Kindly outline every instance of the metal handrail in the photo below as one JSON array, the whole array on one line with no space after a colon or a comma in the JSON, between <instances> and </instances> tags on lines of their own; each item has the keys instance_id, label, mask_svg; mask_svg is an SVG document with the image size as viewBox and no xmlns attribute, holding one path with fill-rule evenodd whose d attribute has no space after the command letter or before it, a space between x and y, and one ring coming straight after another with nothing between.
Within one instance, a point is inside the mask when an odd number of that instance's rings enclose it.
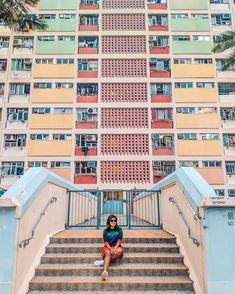
<instances>
[{"instance_id":1,"label":"metal handrail","mask_svg":"<svg viewBox=\"0 0 235 294\"><path fill-rule=\"evenodd\" d=\"M42 218L45 214L50 204L51 204L57 201L57 197L52 197L48 202L41 213L32 230L31 236L30 237L23 240L19 242L19 247L21 248L25 248L28 244L29 246L30 239L31 241L34 237L34 234L36 229L40 222Z\"/></svg>"},{"instance_id":2,"label":"metal handrail","mask_svg":"<svg viewBox=\"0 0 235 294\"><path fill-rule=\"evenodd\" d=\"M170 202L174 203L177 208L177 209L179 213L179 214L183 220L183 221L186 226L188 231L188 235L190 239L192 239L194 244L198 247L200 246L200 240L192 236L191 231L191 229L186 219L185 219L183 211L181 210L178 204L174 198L170 196L169 201Z\"/></svg>"}]
</instances>

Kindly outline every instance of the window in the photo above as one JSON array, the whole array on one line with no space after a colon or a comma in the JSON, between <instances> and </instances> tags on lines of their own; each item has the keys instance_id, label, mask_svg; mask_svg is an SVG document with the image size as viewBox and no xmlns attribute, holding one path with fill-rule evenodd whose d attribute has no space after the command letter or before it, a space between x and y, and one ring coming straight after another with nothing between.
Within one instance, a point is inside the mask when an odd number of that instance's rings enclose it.
<instances>
[{"instance_id":1,"label":"window","mask_svg":"<svg viewBox=\"0 0 235 294\"><path fill-rule=\"evenodd\" d=\"M174 136L170 134L154 134L153 133L152 138L153 147L159 148L160 147L167 147L169 148L174 147Z\"/></svg>"},{"instance_id":2,"label":"window","mask_svg":"<svg viewBox=\"0 0 235 294\"><path fill-rule=\"evenodd\" d=\"M196 168L199 167L199 162L197 161L179 161L179 167L192 167Z\"/></svg>"},{"instance_id":3,"label":"window","mask_svg":"<svg viewBox=\"0 0 235 294\"><path fill-rule=\"evenodd\" d=\"M225 190L223 189L214 189L215 192L217 196L221 196L221 197L225 196Z\"/></svg>"},{"instance_id":4,"label":"window","mask_svg":"<svg viewBox=\"0 0 235 294\"><path fill-rule=\"evenodd\" d=\"M75 41L75 36L58 36L58 41L66 41L70 42L71 41Z\"/></svg>"},{"instance_id":5,"label":"window","mask_svg":"<svg viewBox=\"0 0 235 294\"><path fill-rule=\"evenodd\" d=\"M68 58L59 58L55 61L57 61L57 64L74 64L74 59Z\"/></svg>"},{"instance_id":6,"label":"window","mask_svg":"<svg viewBox=\"0 0 235 294\"><path fill-rule=\"evenodd\" d=\"M75 14L59 14L59 19L73 19L77 16Z\"/></svg>"},{"instance_id":7,"label":"window","mask_svg":"<svg viewBox=\"0 0 235 294\"><path fill-rule=\"evenodd\" d=\"M176 58L178 59L174 59L174 64L191 64L192 62L191 58Z\"/></svg>"},{"instance_id":8,"label":"window","mask_svg":"<svg viewBox=\"0 0 235 294\"><path fill-rule=\"evenodd\" d=\"M175 83L175 88L193 88L193 83L191 82L177 82L179 83Z\"/></svg>"},{"instance_id":9,"label":"window","mask_svg":"<svg viewBox=\"0 0 235 294\"><path fill-rule=\"evenodd\" d=\"M88 161L86 162L76 162L75 167L75 174L96 174L97 162L92 161Z\"/></svg>"},{"instance_id":10,"label":"window","mask_svg":"<svg viewBox=\"0 0 235 294\"><path fill-rule=\"evenodd\" d=\"M55 41L55 36L38 36L38 40L40 41L44 41L43 42L45 41L48 42Z\"/></svg>"},{"instance_id":11,"label":"window","mask_svg":"<svg viewBox=\"0 0 235 294\"><path fill-rule=\"evenodd\" d=\"M26 146L26 134L5 134L4 137L4 147L21 147L21 148Z\"/></svg>"},{"instance_id":12,"label":"window","mask_svg":"<svg viewBox=\"0 0 235 294\"><path fill-rule=\"evenodd\" d=\"M52 83L34 83L34 88L47 89L53 88L52 87Z\"/></svg>"},{"instance_id":13,"label":"window","mask_svg":"<svg viewBox=\"0 0 235 294\"><path fill-rule=\"evenodd\" d=\"M177 113L188 114L195 113L195 107L177 107L176 110Z\"/></svg>"},{"instance_id":14,"label":"window","mask_svg":"<svg viewBox=\"0 0 235 294\"><path fill-rule=\"evenodd\" d=\"M235 161L230 161L232 162L225 162L226 168L226 174L229 175L235 175Z\"/></svg>"},{"instance_id":15,"label":"window","mask_svg":"<svg viewBox=\"0 0 235 294\"><path fill-rule=\"evenodd\" d=\"M2 176L19 176L23 175L24 171L24 162L17 162L13 161L15 162L2 162Z\"/></svg>"},{"instance_id":16,"label":"window","mask_svg":"<svg viewBox=\"0 0 235 294\"><path fill-rule=\"evenodd\" d=\"M78 70L81 71L98 71L98 60L90 60L82 59L78 59Z\"/></svg>"},{"instance_id":17,"label":"window","mask_svg":"<svg viewBox=\"0 0 235 294\"><path fill-rule=\"evenodd\" d=\"M96 15L80 15L80 25L98 25L98 16Z\"/></svg>"},{"instance_id":18,"label":"window","mask_svg":"<svg viewBox=\"0 0 235 294\"><path fill-rule=\"evenodd\" d=\"M30 140L49 140L49 134L31 134L30 136Z\"/></svg>"},{"instance_id":19,"label":"window","mask_svg":"<svg viewBox=\"0 0 235 294\"><path fill-rule=\"evenodd\" d=\"M56 83L56 88L63 89L69 89L73 88L73 83Z\"/></svg>"},{"instance_id":20,"label":"window","mask_svg":"<svg viewBox=\"0 0 235 294\"><path fill-rule=\"evenodd\" d=\"M219 140L219 134L200 134L199 137L201 140Z\"/></svg>"},{"instance_id":21,"label":"window","mask_svg":"<svg viewBox=\"0 0 235 294\"><path fill-rule=\"evenodd\" d=\"M26 95L30 94L30 84L10 84L10 90L9 94L12 95Z\"/></svg>"},{"instance_id":22,"label":"window","mask_svg":"<svg viewBox=\"0 0 235 294\"><path fill-rule=\"evenodd\" d=\"M78 84L78 95L83 96L97 95L98 93L98 84Z\"/></svg>"},{"instance_id":23,"label":"window","mask_svg":"<svg viewBox=\"0 0 235 294\"><path fill-rule=\"evenodd\" d=\"M220 161L202 161L202 167L222 167L222 162Z\"/></svg>"},{"instance_id":24,"label":"window","mask_svg":"<svg viewBox=\"0 0 235 294\"><path fill-rule=\"evenodd\" d=\"M49 114L51 111L49 107L45 107L43 108L33 108L32 110L32 114Z\"/></svg>"},{"instance_id":25,"label":"window","mask_svg":"<svg viewBox=\"0 0 235 294\"><path fill-rule=\"evenodd\" d=\"M197 88L214 88L214 83L212 82L197 82L196 85Z\"/></svg>"},{"instance_id":26,"label":"window","mask_svg":"<svg viewBox=\"0 0 235 294\"><path fill-rule=\"evenodd\" d=\"M190 36L186 35L174 35L173 37L173 41L190 41Z\"/></svg>"},{"instance_id":27,"label":"window","mask_svg":"<svg viewBox=\"0 0 235 294\"><path fill-rule=\"evenodd\" d=\"M76 138L76 147L97 147L98 136L95 134L85 134L87 135L80 134L82 135L77 135Z\"/></svg>"},{"instance_id":28,"label":"window","mask_svg":"<svg viewBox=\"0 0 235 294\"><path fill-rule=\"evenodd\" d=\"M51 20L49 19L56 19L56 14L39 14L38 18L39 16L39 19Z\"/></svg>"},{"instance_id":29,"label":"window","mask_svg":"<svg viewBox=\"0 0 235 294\"><path fill-rule=\"evenodd\" d=\"M51 164L51 168L69 168L71 167L71 163L69 162L62 162L52 161Z\"/></svg>"},{"instance_id":30,"label":"window","mask_svg":"<svg viewBox=\"0 0 235 294\"><path fill-rule=\"evenodd\" d=\"M171 95L172 93L171 84L150 84L150 91L151 95Z\"/></svg>"},{"instance_id":31,"label":"window","mask_svg":"<svg viewBox=\"0 0 235 294\"><path fill-rule=\"evenodd\" d=\"M186 19L190 16L188 14L182 13L180 14L172 14L172 19Z\"/></svg>"},{"instance_id":32,"label":"window","mask_svg":"<svg viewBox=\"0 0 235 294\"><path fill-rule=\"evenodd\" d=\"M44 59L36 59L36 64L53 64L53 59L51 58L47 59L43 58Z\"/></svg>"},{"instance_id":33,"label":"window","mask_svg":"<svg viewBox=\"0 0 235 294\"><path fill-rule=\"evenodd\" d=\"M29 168L36 167L42 167L47 168L47 162L45 161L30 161L29 163L28 161L28 166Z\"/></svg>"},{"instance_id":34,"label":"window","mask_svg":"<svg viewBox=\"0 0 235 294\"><path fill-rule=\"evenodd\" d=\"M178 136L177 136L179 140L197 140L197 135L194 133L181 133L183 134L178 134Z\"/></svg>"},{"instance_id":35,"label":"window","mask_svg":"<svg viewBox=\"0 0 235 294\"><path fill-rule=\"evenodd\" d=\"M210 59L206 58L197 58L193 60L196 62L194 63L199 64L212 64L212 59L208 58Z\"/></svg>"},{"instance_id":36,"label":"window","mask_svg":"<svg viewBox=\"0 0 235 294\"><path fill-rule=\"evenodd\" d=\"M72 135L70 134L54 134L53 136L53 140L72 140Z\"/></svg>"},{"instance_id":37,"label":"window","mask_svg":"<svg viewBox=\"0 0 235 294\"><path fill-rule=\"evenodd\" d=\"M72 114L73 110L72 108L65 108L57 107L59 108L54 108L54 114Z\"/></svg>"},{"instance_id":38,"label":"window","mask_svg":"<svg viewBox=\"0 0 235 294\"><path fill-rule=\"evenodd\" d=\"M15 121L19 121L23 122L28 120L28 109L24 108L25 109L17 108L9 108L7 111L7 120L10 122Z\"/></svg>"}]
</instances>

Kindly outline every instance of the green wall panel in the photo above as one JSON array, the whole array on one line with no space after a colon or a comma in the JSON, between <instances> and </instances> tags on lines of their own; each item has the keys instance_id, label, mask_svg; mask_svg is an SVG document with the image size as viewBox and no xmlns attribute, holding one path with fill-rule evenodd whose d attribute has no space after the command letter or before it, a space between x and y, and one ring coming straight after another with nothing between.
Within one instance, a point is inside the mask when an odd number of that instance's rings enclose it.
<instances>
[{"instance_id":1,"label":"green wall panel","mask_svg":"<svg viewBox=\"0 0 235 294\"><path fill-rule=\"evenodd\" d=\"M76 18L72 19L55 19L47 20L45 21L48 27L47 28L45 31L50 32L75 32L76 30Z\"/></svg>"},{"instance_id":2,"label":"green wall panel","mask_svg":"<svg viewBox=\"0 0 235 294\"><path fill-rule=\"evenodd\" d=\"M172 31L177 32L199 32L210 31L210 28L209 19L172 19L171 21L171 25Z\"/></svg>"},{"instance_id":3,"label":"green wall panel","mask_svg":"<svg viewBox=\"0 0 235 294\"><path fill-rule=\"evenodd\" d=\"M75 41L41 41L37 40L36 47L36 54L59 54L75 54Z\"/></svg>"},{"instance_id":4,"label":"green wall panel","mask_svg":"<svg viewBox=\"0 0 235 294\"><path fill-rule=\"evenodd\" d=\"M208 9L208 5L209 1L207 0L170 0L170 8L174 10L174 9L177 10L191 9L194 10L204 10Z\"/></svg>"},{"instance_id":5,"label":"green wall panel","mask_svg":"<svg viewBox=\"0 0 235 294\"><path fill-rule=\"evenodd\" d=\"M207 41L173 41L172 44L172 53L175 54L210 54L211 52L211 42Z\"/></svg>"},{"instance_id":6,"label":"green wall panel","mask_svg":"<svg viewBox=\"0 0 235 294\"><path fill-rule=\"evenodd\" d=\"M40 0L39 9L40 10L76 10L77 6L77 0Z\"/></svg>"}]
</instances>

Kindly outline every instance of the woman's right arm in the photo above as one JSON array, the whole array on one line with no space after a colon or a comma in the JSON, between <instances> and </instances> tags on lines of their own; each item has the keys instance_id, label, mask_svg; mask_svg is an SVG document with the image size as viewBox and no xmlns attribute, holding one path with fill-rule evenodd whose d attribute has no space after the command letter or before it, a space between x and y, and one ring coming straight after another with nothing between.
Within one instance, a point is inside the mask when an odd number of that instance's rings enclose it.
<instances>
[{"instance_id":1,"label":"woman's right arm","mask_svg":"<svg viewBox=\"0 0 235 294\"><path fill-rule=\"evenodd\" d=\"M111 249L111 248L108 242L108 240L106 230L104 230L103 233L104 246L106 246L110 251Z\"/></svg>"}]
</instances>

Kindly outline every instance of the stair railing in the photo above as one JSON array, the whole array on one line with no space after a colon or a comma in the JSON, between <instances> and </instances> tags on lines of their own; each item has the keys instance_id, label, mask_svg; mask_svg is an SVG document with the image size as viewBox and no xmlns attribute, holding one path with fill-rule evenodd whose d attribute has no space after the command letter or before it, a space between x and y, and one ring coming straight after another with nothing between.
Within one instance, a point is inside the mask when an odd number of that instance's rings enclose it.
<instances>
[{"instance_id":1,"label":"stair railing","mask_svg":"<svg viewBox=\"0 0 235 294\"><path fill-rule=\"evenodd\" d=\"M51 204L57 201L57 197L52 197L48 202L40 214L40 215L34 226L32 230L31 236L30 237L23 240L19 242L19 247L21 248L25 248L34 237L35 231L37 227L41 221L41 220L45 214L47 210L50 205Z\"/></svg>"},{"instance_id":2,"label":"stair railing","mask_svg":"<svg viewBox=\"0 0 235 294\"><path fill-rule=\"evenodd\" d=\"M193 243L198 247L200 246L200 240L192 236L191 231L191 229L185 217L183 212L179 206L177 202L174 198L175 197L170 197L169 200L169 202L175 203L174 204L176 207L183 221L187 228L188 232L188 236L191 240L192 238Z\"/></svg>"}]
</instances>

